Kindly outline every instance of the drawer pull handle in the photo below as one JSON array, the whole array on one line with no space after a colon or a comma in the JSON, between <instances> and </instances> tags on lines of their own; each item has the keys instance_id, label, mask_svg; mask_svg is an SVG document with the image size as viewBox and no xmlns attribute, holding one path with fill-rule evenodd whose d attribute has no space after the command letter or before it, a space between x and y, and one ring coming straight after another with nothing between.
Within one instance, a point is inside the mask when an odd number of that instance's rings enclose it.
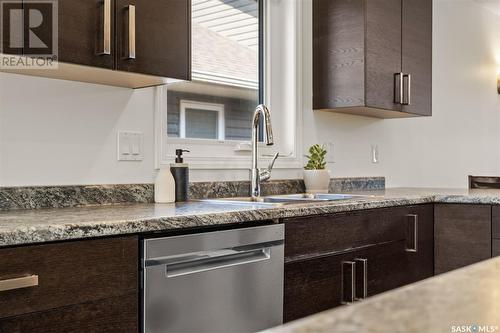
<instances>
[{"instance_id":1,"label":"drawer pull handle","mask_svg":"<svg viewBox=\"0 0 500 333\"><path fill-rule=\"evenodd\" d=\"M356 277L356 271L355 262L351 261L342 261L341 266L341 304L349 304L355 301Z\"/></svg>"},{"instance_id":2,"label":"drawer pull handle","mask_svg":"<svg viewBox=\"0 0 500 333\"><path fill-rule=\"evenodd\" d=\"M395 73L394 76L394 103L397 104L402 104L404 91L403 90L403 83L404 85L403 78L404 74L402 73Z\"/></svg>"},{"instance_id":3,"label":"drawer pull handle","mask_svg":"<svg viewBox=\"0 0 500 333\"><path fill-rule=\"evenodd\" d=\"M103 10L102 17L103 21L102 26L102 35L99 36L102 41L102 45L99 46L98 55L111 55L111 0L103 0Z\"/></svg>"},{"instance_id":4,"label":"drawer pull handle","mask_svg":"<svg viewBox=\"0 0 500 333\"><path fill-rule=\"evenodd\" d=\"M135 59L136 57L136 9L135 5L129 5L128 8L128 13L127 17L128 21L127 26L128 24L127 52L126 59Z\"/></svg>"},{"instance_id":5,"label":"drawer pull handle","mask_svg":"<svg viewBox=\"0 0 500 333\"><path fill-rule=\"evenodd\" d=\"M16 278L1 280L0 281L0 292L5 291L26 288L31 287L38 286L38 275L30 275L28 276L20 277Z\"/></svg>"},{"instance_id":6,"label":"drawer pull handle","mask_svg":"<svg viewBox=\"0 0 500 333\"><path fill-rule=\"evenodd\" d=\"M356 264L356 286L360 283L362 288L360 293L358 293L358 289L356 288L355 300L361 300L366 298L367 296L367 284L368 276L367 278L368 273L367 268L368 270L368 260L363 258L356 258L354 260Z\"/></svg>"},{"instance_id":7,"label":"drawer pull handle","mask_svg":"<svg viewBox=\"0 0 500 333\"><path fill-rule=\"evenodd\" d=\"M409 252L418 252L418 215L414 214L408 214L407 216L406 214L407 222L406 245L406 251Z\"/></svg>"},{"instance_id":8,"label":"drawer pull handle","mask_svg":"<svg viewBox=\"0 0 500 333\"><path fill-rule=\"evenodd\" d=\"M411 105L411 74L404 74L403 77L403 90L402 105Z\"/></svg>"}]
</instances>

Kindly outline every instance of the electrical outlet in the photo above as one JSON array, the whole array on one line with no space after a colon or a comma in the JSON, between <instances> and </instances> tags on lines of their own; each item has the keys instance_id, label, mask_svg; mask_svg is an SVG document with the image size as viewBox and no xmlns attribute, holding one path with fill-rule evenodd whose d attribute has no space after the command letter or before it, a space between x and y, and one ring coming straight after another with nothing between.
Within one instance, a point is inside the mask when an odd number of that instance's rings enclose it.
<instances>
[{"instance_id":1,"label":"electrical outlet","mask_svg":"<svg viewBox=\"0 0 500 333\"><path fill-rule=\"evenodd\" d=\"M327 151L326 158L326 162L329 163L335 163L334 152L334 143L332 142L326 142L322 145L324 145Z\"/></svg>"},{"instance_id":2,"label":"electrical outlet","mask_svg":"<svg viewBox=\"0 0 500 333\"><path fill-rule=\"evenodd\" d=\"M372 163L379 163L379 150L378 145L372 145L371 148L371 157Z\"/></svg>"},{"instance_id":3,"label":"electrical outlet","mask_svg":"<svg viewBox=\"0 0 500 333\"><path fill-rule=\"evenodd\" d=\"M143 156L143 132L125 131L118 131L117 139L118 145L117 143L118 159L120 161L142 161L144 157Z\"/></svg>"}]
</instances>

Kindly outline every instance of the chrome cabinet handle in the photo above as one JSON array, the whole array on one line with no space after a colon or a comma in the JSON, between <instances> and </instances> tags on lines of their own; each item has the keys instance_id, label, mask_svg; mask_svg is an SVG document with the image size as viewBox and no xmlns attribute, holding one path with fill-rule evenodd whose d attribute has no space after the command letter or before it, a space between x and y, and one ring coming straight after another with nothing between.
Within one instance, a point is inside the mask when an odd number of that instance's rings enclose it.
<instances>
[{"instance_id":1,"label":"chrome cabinet handle","mask_svg":"<svg viewBox=\"0 0 500 333\"><path fill-rule=\"evenodd\" d=\"M356 266L355 262L351 261L342 261L341 266L341 304L349 304L355 301L356 277Z\"/></svg>"},{"instance_id":2,"label":"chrome cabinet handle","mask_svg":"<svg viewBox=\"0 0 500 333\"><path fill-rule=\"evenodd\" d=\"M403 99L403 73L395 73L394 76L394 103L399 104L401 104Z\"/></svg>"},{"instance_id":3,"label":"chrome cabinet handle","mask_svg":"<svg viewBox=\"0 0 500 333\"><path fill-rule=\"evenodd\" d=\"M368 270L367 272L368 266L368 260L364 258L357 258L353 260L356 264L356 287L358 286L358 283L361 283L361 290L358 294L358 288L356 288L355 297L355 300L361 300L366 298L367 296L367 291L368 287L367 284Z\"/></svg>"},{"instance_id":4,"label":"chrome cabinet handle","mask_svg":"<svg viewBox=\"0 0 500 333\"><path fill-rule=\"evenodd\" d=\"M0 280L0 292L5 291L26 288L31 287L38 286L38 275L28 275L30 276L26 276L15 278Z\"/></svg>"},{"instance_id":5,"label":"chrome cabinet handle","mask_svg":"<svg viewBox=\"0 0 500 333\"><path fill-rule=\"evenodd\" d=\"M102 48L98 52L99 55L111 55L111 0L103 0L103 29L102 44Z\"/></svg>"},{"instance_id":6,"label":"chrome cabinet handle","mask_svg":"<svg viewBox=\"0 0 500 333\"><path fill-rule=\"evenodd\" d=\"M406 241L406 251L409 252L417 252L418 250L418 215L414 214L410 214L406 215L407 220Z\"/></svg>"},{"instance_id":7,"label":"chrome cabinet handle","mask_svg":"<svg viewBox=\"0 0 500 333\"><path fill-rule=\"evenodd\" d=\"M226 255L216 256L218 255L211 256L202 259L168 264L165 267L166 277L170 278L194 274L240 265L251 263L254 263L271 259L271 247L258 249L233 253Z\"/></svg>"},{"instance_id":8,"label":"chrome cabinet handle","mask_svg":"<svg viewBox=\"0 0 500 333\"><path fill-rule=\"evenodd\" d=\"M403 92L402 105L410 105L411 103L411 74L404 74L403 77Z\"/></svg>"},{"instance_id":9,"label":"chrome cabinet handle","mask_svg":"<svg viewBox=\"0 0 500 333\"><path fill-rule=\"evenodd\" d=\"M128 59L135 59L136 57L136 9L135 5L129 5L128 8L128 38L127 47L128 49L126 57Z\"/></svg>"}]
</instances>

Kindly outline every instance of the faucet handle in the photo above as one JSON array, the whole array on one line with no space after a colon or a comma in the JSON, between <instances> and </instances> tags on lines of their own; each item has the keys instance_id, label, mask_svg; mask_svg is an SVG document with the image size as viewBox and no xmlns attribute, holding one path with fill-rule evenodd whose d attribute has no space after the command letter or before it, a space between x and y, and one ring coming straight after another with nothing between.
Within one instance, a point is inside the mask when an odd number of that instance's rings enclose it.
<instances>
[{"instance_id":1,"label":"faucet handle","mask_svg":"<svg viewBox=\"0 0 500 333\"><path fill-rule=\"evenodd\" d=\"M276 160L279 156L280 153L278 151L273 157L268 166L268 170L271 171L273 169L274 165L274 164Z\"/></svg>"},{"instance_id":2,"label":"faucet handle","mask_svg":"<svg viewBox=\"0 0 500 333\"><path fill-rule=\"evenodd\" d=\"M260 181L266 181L270 179L272 170L274 166L274 164L276 160L279 156L279 152L277 152L272 159L269 164L268 168L265 169L260 172L259 175Z\"/></svg>"}]
</instances>

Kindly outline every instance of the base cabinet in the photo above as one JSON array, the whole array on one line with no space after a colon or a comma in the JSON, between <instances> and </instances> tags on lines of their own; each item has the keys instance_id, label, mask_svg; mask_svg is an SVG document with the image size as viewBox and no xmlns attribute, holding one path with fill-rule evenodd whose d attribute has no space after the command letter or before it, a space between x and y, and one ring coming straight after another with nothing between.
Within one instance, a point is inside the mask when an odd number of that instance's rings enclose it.
<instances>
[{"instance_id":1,"label":"base cabinet","mask_svg":"<svg viewBox=\"0 0 500 333\"><path fill-rule=\"evenodd\" d=\"M130 236L91 240L74 241L0 249L0 280L3 286L0 290L0 332L137 332L138 324L138 252L138 236ZM29 277L29 284L20 285L17 280Z\"/></svg>"},{"instance_id":2,"label":"base cabinet","mask_svg":"<svg viewBox=\"0 0 500 333\"><path fill-rule=\"evenodd\" d=\"M115 333L113 332L130 333L134 333L138 332L138 302L136 293L132 293L127 295L101 300L33 313L4 319L0 319L0 332L18 333L33 332L55 333L78 332L84 333L88 332Z\"/></svg>"},{"instance_id":3,"label":"base cabinet","mask_svg":"<svg viewBox=\"0 0 500 333\"><path fill-rule=\"evenodd\" d=\"M337 255L328 256L290 263L285 265L285 276L284 321L287 322L344 304L348 304L409 283L406 274L409 262L406 255L404 240Z\"/></svg>"},{"instance_id":4,"label":"base cabinet","mask_svg":"<svg viewBox=\"0 0 500 333\"><path fill-rule=\"evenodd\" d=\"M435 204L435 274L443 273L481 261L491 258L492 254L492 207L488 205L452 204Z\"/></svg>"},{"instance_id":5,"label":"base cabinet","mask_svg":"<svg viewBox=\"0 0 500 333\"><path fill-rule=\"evenodd\" d=\"M429 277L433 275L433 204L390 208L289 219L285 220L285 279L284 302L284 321L287 322L341 305L350 303ZM317 236L321 242L315 245L310 241ZM344 242L348 238L356 242ZM306 235L304 230L311 226ZM297 231L303 235L302 240ZM353 249L352 244L358 245Z\"/></svg>"}]
</instances>

